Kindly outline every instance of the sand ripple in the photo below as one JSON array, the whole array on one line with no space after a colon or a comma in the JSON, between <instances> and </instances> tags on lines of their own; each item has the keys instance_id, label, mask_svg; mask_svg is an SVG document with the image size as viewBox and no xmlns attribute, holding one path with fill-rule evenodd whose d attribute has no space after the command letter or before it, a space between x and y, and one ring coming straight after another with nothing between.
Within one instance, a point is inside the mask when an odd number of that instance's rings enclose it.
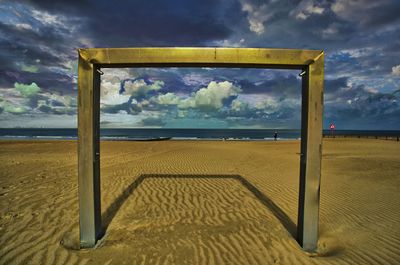
<instances>
[{"instance_id":1,"label":"sand ripple","mask_svg":"<svg viewBox=\"0 0 400 265\"><path fill-rule=\"evenodd\" d=\"M190 142L176 141L154 142L104 142L101 147L102 199L102 212L105 235L95 249L78 250L78 215L76 146L74 142L51 141L31 142L0 142L0 264L377 264L400 264L400 178L400 147L399 143L379 140L327 139L324 143L323 176L321 188L321 200L319 254L311 256L301 250L294 238L297 209L299 158L299 142Z\"/></svg>"}]
</instances>

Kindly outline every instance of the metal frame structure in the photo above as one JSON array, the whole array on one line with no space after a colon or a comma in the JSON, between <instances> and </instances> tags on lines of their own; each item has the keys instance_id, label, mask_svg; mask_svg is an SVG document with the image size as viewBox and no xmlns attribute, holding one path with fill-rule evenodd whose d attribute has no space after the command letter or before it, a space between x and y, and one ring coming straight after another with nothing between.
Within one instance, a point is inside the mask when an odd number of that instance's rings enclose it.
<instances>
[{"instance_id":1,"label":"metal frame structure","mask_svg":"<svg viewBox=\"0 0 400 265\"><path fill-rule=\"evenodd\" d=\"M207 48L175 47L173 48L97 48L79 49L78 82L78 163L79 195L80 247L85 248L93 247L102 234L101 222L100 171L100 78L101 68L144 67L219 67L287 69L301 69L302 83L301 146L299 199L298 206L297 241L305 251L316 251L318 238L319 203L322 147L322 129L324 70L324 51L315 50L272 49L258 48Z\"/></svg>"}]
</instances>

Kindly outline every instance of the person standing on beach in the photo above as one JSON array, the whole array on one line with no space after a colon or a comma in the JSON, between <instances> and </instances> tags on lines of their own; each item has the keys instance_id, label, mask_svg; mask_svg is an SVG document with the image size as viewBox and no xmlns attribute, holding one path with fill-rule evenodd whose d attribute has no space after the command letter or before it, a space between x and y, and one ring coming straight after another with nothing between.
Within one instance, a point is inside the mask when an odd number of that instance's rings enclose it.
<instances>
[{"instance_id":1,"label":"person standing on beach","mask_svg":"<svg viewBox=\"0 0 400 265\"><path fill-rule=\"evenodd\" d=\"M274 140L277 141L278 134L276 130L274 133Z\"/></svg>"}]
</instances>

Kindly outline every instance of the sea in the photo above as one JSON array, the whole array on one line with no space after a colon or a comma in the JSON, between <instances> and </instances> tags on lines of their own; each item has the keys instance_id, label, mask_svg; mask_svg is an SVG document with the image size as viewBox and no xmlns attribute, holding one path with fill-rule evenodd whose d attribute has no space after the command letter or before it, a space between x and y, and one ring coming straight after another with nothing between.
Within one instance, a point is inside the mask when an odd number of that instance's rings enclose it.
<instances>
[{"instance_id":1,"label":"sea","mask_svg":"<svg viewBox=\"0 0 400 265\"><path fill-rule=\"evenodd\" d=\"M301 129L196 129L144 128L117 128L111 129L109 128L101 130L100 136L101 140L131 140L135 141L146 140L164 140L168 139L179 140L256 140L267 141L274 140L274 133L277 132L278 136L278 140L301 140ZM48 140L52 139L57 140L77 140L77 128L0 128L0 139L39 139ZM358 136L365 137L369 136L382 137L395 137L400 136L400 131L396 130L389 131L387 130L335 130L332 135L341 136ZM323 135L332 136L331 130L324 130Z\"/></svg>"}]
</instances>

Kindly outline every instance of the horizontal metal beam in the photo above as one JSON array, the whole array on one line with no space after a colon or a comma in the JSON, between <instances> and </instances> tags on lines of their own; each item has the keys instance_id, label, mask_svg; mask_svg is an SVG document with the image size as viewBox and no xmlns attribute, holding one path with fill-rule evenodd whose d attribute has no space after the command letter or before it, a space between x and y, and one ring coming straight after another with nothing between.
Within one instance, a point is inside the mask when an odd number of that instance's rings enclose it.
<instances>
[{"instance_id":1,"label":"horizontal metal beam","mask_svg":"<svg viewBox=\"0 0 400 265\"><path fill-rule=\"evenodd\" d=\"M323 51L317 50L274 49L256 48L202 48L174 47L172 48L97 48L79 49L80 57L92 64L97 64L101 67L105 68L122 67L158 67L162 66L166 67L171 66L183 67L187 66L236 67L249 67L303 69L303 67L313 63L313 59L320 55Z\"/></svg>"}]
</instances>

